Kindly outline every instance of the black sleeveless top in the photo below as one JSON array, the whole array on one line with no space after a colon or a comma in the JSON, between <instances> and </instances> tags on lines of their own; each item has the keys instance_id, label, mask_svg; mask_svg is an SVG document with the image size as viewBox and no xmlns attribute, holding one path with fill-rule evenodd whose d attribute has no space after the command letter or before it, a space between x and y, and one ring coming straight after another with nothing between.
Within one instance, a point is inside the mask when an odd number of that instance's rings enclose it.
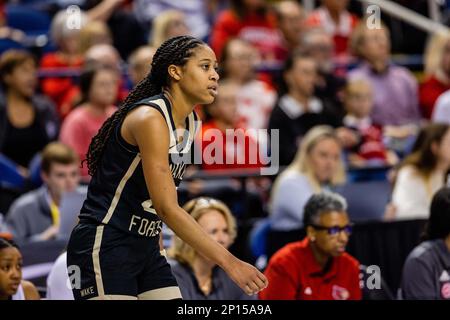
<instances>
[{"instance_id":1,"label":"black sleeveless top","mask_svg":"<svg viewBox=\"0 0 450 320\"><path fill-rule=\"evenodd\" d=\"M106 144L104 152L97 169L89 184L87 198L84 202L79 216L81 221L90 220L96 223L108 225L138 236L151 237L158 235L161 230L162 223L152 205L151 196L147 189L144 177L139 148L126 142L120 132L121 122L114 130ZM164 95L160 94L141 101L135 104L130 110L142 105L157 109L164 118L169 129L170 142L168 152L168 159L174 182L177 187L181 181L184 173L189 153L197 127L197 117L194 111L186 118L186 129L184 138L182 143L176 144L175 124L173 120L170 102Z\"/></svg>"}]
</instances>

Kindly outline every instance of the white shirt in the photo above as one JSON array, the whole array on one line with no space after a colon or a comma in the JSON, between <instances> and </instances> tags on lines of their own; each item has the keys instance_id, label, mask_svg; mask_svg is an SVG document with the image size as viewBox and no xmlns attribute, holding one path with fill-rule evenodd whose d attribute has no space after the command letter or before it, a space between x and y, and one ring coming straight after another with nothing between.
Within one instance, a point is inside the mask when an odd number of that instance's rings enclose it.
<instances>
[{"instance_id":1,"label":"white shirt","mask_svg":"<svg viewBox=\"0 0 450 320\"><path fill-rule=\"evenodd\" d=\"M438 97L435 104L432 115L432 121L434 122L445 123L450 124L450 90L447 90Z\"/></svg>"},{"instance_id":2,"label":"white shirt","mask_svg":"<svg viewBox=\"0 0 450 320\"><path fill-rule=\"evenodd\" d=\"M22 283L21 283L18 288L17 292L12 296L12 300L26 300L23 288Z\"/></svg>"},{"instance_id":3,"label":"white shirt","mask_svg":"<svg viewBox=\"0 0 450 320\"><path fill-rule=\"evenodd\" d=\"M428 219L432 196L444 185L444 178L441 174L435 173L432 174L427 182L424 178L420 176L412 166L404 166L398 173L392 196L392 201L396 208L396 220Z\"/></svg>"},{"instance_id":4,"label":"white shirt","mask_svg":"<svg viewBox=\"0 0 450 320\"><path fill-rule=\"evenodd\" d=\"M69 286L70 285L67 268L67 252L64 252L58 257L53 266L47 278L47 289L46 298L49 300L74 300L72 291Z\"/></svg>"}]
</instances>

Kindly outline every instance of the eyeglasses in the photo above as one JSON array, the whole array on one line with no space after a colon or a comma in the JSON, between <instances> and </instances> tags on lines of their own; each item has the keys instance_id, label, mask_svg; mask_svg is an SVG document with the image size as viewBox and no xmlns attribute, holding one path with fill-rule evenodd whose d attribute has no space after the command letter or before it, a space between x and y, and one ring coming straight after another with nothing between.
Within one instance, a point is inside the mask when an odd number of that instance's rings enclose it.
<instances>
[{"instance_id":1,"label":"eyeglasses","mask_svg":"<svg viewBox=\"0 0 450 320\"><path fill-rule=\"evenodd\" d=\"M326 230L329 235L332 236L336 236L342 232L343 230L347 235L351 235L352 234L353 224L349 224L342 227L336 226L328 227L316 225L310 225L314 228L318 230Z\"/></svg>"}]
</instances>

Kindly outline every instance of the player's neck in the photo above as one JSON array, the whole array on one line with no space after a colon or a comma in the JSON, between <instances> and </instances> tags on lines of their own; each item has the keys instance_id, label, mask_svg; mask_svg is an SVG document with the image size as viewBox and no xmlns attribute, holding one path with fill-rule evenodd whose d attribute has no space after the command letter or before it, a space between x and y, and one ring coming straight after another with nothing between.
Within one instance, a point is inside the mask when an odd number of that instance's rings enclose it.
<instances>
[{"instance_id":1,"label":"player's neck","mask_svg":"<svg viewBox=\"0 0 450 320\"><path fill-rule=\"evenodd\" d=\"M184 127L185 120L187 116L191 113L196 103L190 101L190 99L183 93L179 87L174 86L169 90L164 90L164 93L169 100L171 104L172 108L172 114L176 127Z\"/></svg>"}]
</instances>

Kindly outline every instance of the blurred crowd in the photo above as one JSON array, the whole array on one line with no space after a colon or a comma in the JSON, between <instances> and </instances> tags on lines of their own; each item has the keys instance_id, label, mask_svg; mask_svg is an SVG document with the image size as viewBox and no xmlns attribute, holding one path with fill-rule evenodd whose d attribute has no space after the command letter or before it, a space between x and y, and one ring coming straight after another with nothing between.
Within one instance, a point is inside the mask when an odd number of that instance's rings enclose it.
<instances>
[{"instance_id":1,"label":"blurred crowd","mask_svg":"<svg viewBox=\"0 0 450 320\"><path fill-rule=\"evenodd\" d=\"M385 192L389 194L374 218L385 223L409 220L429 220L426 240L406 259L399 298L450 299L450 194L446 187L450 164L450 32L430 34L421 55L419 69L402 62L391 52L406 53L409 49L393 42L392 23L383 22L375 29L369 27L362 10L354 10L354 0L320 0L312 11L306 11L301 1L229 0L114 0L40 1L1 1L0 13L0 236L7 239L0 242L0 298L40 298L32 283L22 281L18 271L2 267L6 256L20 268L22 257L17 244L58 239L61 235L61 205L65 194L75 192L89 183L90 177L84 162L91 140L106 119L118 109L130 90L149 74L154 53L165 40L175 36L189 34L204 40L216 53L220 70L219 94L213 104L195 107L203 123L195 143L202 156L212 145L208 131L220 132L223 144L213 143L222 161L204 162L190 166L187 179L179 191L186 210L223 246L228 247L241 236L236 232L242 224L263 220L271 230L283 232L304 229L306 238L281 249L264 266L271 285L259 295L260 299L361 299L360 262L344 251L353 229L351 220L365 220L351 213L354 199L345 199L340 187L361 182L385 183ZM247 299L222 271L198 255L167 230L165 234L170 261L184 297L190 299ZM71 292L64 286L67 277L64 252L55 263L49 276L47 289L40 291L50 299L71 299ZM276 139L280 171L274 176L253 174L267 164L260 154L253 160L255 150L274 156L269 141ZM243 130L246 139L227 139L237 130ZM415 34L405 34L405 39L414 39Z\"/></svg>"}]
</instances>

